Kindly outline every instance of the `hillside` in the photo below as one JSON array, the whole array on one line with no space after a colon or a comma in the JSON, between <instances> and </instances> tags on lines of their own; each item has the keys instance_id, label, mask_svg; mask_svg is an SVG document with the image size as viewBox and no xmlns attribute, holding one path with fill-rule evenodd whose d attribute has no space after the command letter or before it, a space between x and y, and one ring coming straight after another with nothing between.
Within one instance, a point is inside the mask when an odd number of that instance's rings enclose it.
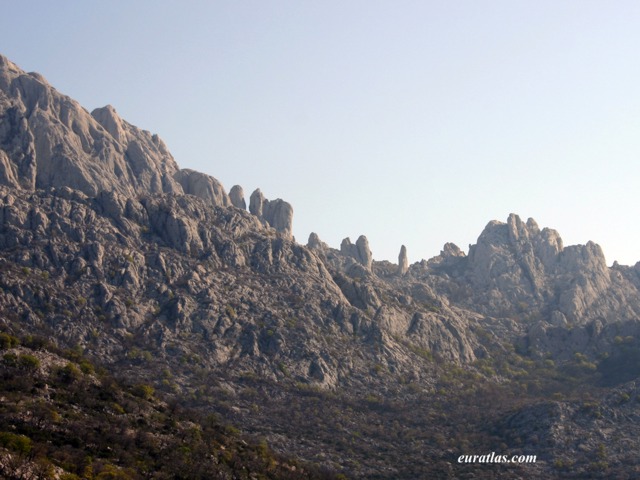
<instances>
[{"instance_id":1,"label":"hillside","mask_svg":"<svg viewBox=\"0 0 640 480\"><path fill-rule=\"evenodd\" d=\"M548 478L555 475L631 478L640 463L629 454L636 446L638 407L635 380L639 374L640 265L607 267L598 244L564 246L559 233L511 214L506 222L491 221L466 253L447 243L438 257L409 264L406 249L401 249L398 265L374 260L366 236L332 249L313 233L305 246L292 237L293 208L285 200L267 200L258 189L250 197L248 212L241 186L228 191L209 175L179 168L159 137L126 123L111 106L89 112L50 86L40 74L27 73L0 56L0 329L8 335L47 337L60 349L71 349L129 385L146 384L173 403L207 415L214 413L247 433L265 439L273 450L355 478L460 478L464 473L479 478ZM532 465L458 464L459 455L491 453L537 455Z\"/></svg>"},{"instance_id":2,"label":"hillside","mask_svg":"<svg viewBox=\"0 0 640 480\"><path fill-rule=\"evenodd\" d=\"M168 403L157 397L153 388L146 384L123 385L73 350L62 351L42 338L29 337L22 340L6 334L0 334L2 357L1 370L0 475L7 479L42 478L63 478L67 480L83 478L108 478L131 479L154 478L199 478L206 479L249 478L335 478L330 473L274 455L264 440L251 444L239 436L237 429L214 414L204 417L196 412L184 410L175 402Z\"/></svg>"}]
</instances>

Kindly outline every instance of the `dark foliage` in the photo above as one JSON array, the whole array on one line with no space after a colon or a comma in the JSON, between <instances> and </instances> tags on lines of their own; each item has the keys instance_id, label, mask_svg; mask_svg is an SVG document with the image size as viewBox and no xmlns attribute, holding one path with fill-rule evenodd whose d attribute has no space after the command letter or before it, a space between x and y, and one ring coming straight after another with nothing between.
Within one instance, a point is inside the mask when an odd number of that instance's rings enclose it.
<instances>
[{"instance_id":1,"label":"dark foliage","mask_svg":"<svg viewBox=\"0 0 640 480\"><path fill-rule=\"evenodd\" d=\"M55 478L55 471L64 472L64 479L229 479L233 478L288 479L308 478L315 479L336 478L336 474L274 454L265 442L239 436L237 430L213 416L187 410L165 403L146 385L124 386L109 376L84 373L88 361L70 352L62 352L45 342L31 340L23 342L15 357L23 361L0 361L0 463L0 475L6 479L33 478ZM25 348L26 344L37 347L38 351ZM39 359L39 354L46 354L47 361Z\"/></svg>"}]
</instances>

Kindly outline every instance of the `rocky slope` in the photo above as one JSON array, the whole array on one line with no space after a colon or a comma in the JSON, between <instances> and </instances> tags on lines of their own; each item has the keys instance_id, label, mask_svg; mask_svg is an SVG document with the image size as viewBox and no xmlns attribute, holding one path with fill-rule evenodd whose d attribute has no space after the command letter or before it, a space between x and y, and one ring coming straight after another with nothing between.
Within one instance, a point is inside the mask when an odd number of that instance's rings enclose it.
<instances>
[{"instance_id":1,"label":"rocky slope","mask_svg":"<svg viewBox=\"0 0 640 480\"><path fill-rule=\"evenodd\" d=\"M0 379L0 476L8 480L61 478L65 479L96 478L140 479L153 478L249 479L253 478L288 479L323 479L338 478L334 474L275 455L264 441L252 444L238 435L237 429L213 415L203 416L162 400L149 384L124 385L94 366L74 350L61 351L45 341L37 341L0 334Z\"/></svg>"},{"instance_id":2,"label":"rocky slope","mask_svg":"<svg viewBox=\"0 0 640 480\"><path fill-rule=\"evenodd\" d=\"M366 236L344 240L336 250L312 234L306 246L297 243L291 234L293 208L281 199L267 200L258 189L250 197L248 212L242 188L235 185L228 194L216 179L178 166L160 139L121 120L111 106L89 112L48 85L41 75L25 72L0 56L0 328L13 334L46 336L63 346L74 347L123 378L151 384L182 402L228 416L248 431L263 434L276 449L293 453L337 471L368 478L415 478L428 472L446 479L457 477L456 453L498 445L504 449L520 448L510 435L514 429L526 436L536 409L554 394L553 407L582 414L567 386L590 390L592 397L605 399L609 388L640 376L639 353L640 267L606 266L601 248L594 244L564 247L559 234L511 214L506 223L491 221L467 254L447 243L438 257L409 265L407 248L401 247L398 265L375 261ZM557 443L532 443L545 461L527 472L544 478L557 471ZM497 413L464 420L477 403L493 404L496 389L503 393ZM593 429L614 428L620 451L632 432L611 413L612 427L593 423ZM484 470L476 478L500 478L517 470ZM493 434L486 424L500 424L501 414L516 419ZM619 454L609 462L619 470L633 460ZM371 459L383 450L392 453L388 463ZM530 396L524 408L516 399L523 390ZM403 432L399 425L412 425L412 435ZM575 458L585 458L575 445Z\"/></svg>"}]
</instances>

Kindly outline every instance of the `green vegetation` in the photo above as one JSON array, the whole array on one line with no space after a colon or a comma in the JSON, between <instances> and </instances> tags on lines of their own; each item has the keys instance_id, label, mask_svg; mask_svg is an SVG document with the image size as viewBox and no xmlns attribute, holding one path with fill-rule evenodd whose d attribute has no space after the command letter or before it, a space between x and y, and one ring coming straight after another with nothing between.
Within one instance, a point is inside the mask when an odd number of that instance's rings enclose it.
<instances>
[{"instance_id":1,"label":"green vegetation","mask_svg":"<svg viewBox=\"0 0 640 480\"><path fill-rule=\"evenodd\" d=\"M16 337L3 332L1 333L0 334L0 350L3 350L15 347L15 346L19 345L19 339Z\"/></svg>"},{"instance_id":2,"label":"green vegetation","mask_svg":"<svg viewBox=\"0 0 640 480\"><path fill-rule=\"evenodd\" d=\"M4 447L11 451L18 453L20 455L26 455L31 451L32 447L32 441L27 436L19 434L15 434L10 432L0 432L0 446Z\"/></svg>"},{"instance_id":3,"label":"green vegetation","mask_svg":"<svg viewBox=\"0 0 640 480\"><path fill-rule=\"evenodd\" d=\"M133 388L132 393L136 396L145 400L152 400L155 392L155 389L151 386L147 384L138 384Z\"/></svg>"},{"instance_id":4,"label":"green vegetation","mask_svg":"<svg viewBox=\"0 0 640 480\"><path fill-rule=\"evenodd\" d=\"M18 364L21 368L29 370L37 369L40 365L40 360L36 357L32 355L28 354L23 354L18 356Z\"/></svg>"},{"instance_id":5,"label":"green vegetation","mask_svg":"<svg viewBox=\"0 0 640 480\"><path fill-rule=\"evenodd\" d=\"M20 471L27 467L35 479L115 479L134 480L151 478L158 479L214 479L218 478L259 479L336 479L336 474L277 455L265 441L243 437L239 430L221 422L214 416L201 414L161 400L153 387L146 384L125 387L96 368L76 350L60 350L45 340L32 337L21 339L3 333L0 339L3 346L23 344L19 353L6 352L0 365L0 460L0 477L10 480L25 478ZM50 366L43 366L39 352L48 352L56 358ZM25 345L38 346L25 352Z\"/></svg>"}]
</instances>

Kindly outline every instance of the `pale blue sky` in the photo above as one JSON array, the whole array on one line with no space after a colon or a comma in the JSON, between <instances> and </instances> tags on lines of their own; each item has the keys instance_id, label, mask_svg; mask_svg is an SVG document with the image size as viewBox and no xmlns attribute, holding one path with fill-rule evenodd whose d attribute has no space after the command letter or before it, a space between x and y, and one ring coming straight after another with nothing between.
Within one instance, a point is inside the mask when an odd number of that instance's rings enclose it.
<instances>
[{"instance_id":1,"label":"pale blue sky","mask_svg":"<svg viewBox=\"0 0 640 480\"><path fill-rule=\"evenodd\" d=\"M57 89L81 102L88 110L111 103L127 121L162 136L180 166L201 170L218 178L227 188L240 183L248 196L258 186L268 198L282 197L294 206L294 235L303 244L312 230L335 248L345 236L367 235L375 258L396 261L401 244L407 245L410 262L437 255L445 242L452 241L466 251L491 219L505 221L510 211L559 231L566 245L594 241L603 247L608 263L633 264L640 259L640 204L637 193L640 174L640 1L561 1L301 1L3 1L0 22L0 51L26 70L41 72Z\"/></svg>"}]
</instances>

